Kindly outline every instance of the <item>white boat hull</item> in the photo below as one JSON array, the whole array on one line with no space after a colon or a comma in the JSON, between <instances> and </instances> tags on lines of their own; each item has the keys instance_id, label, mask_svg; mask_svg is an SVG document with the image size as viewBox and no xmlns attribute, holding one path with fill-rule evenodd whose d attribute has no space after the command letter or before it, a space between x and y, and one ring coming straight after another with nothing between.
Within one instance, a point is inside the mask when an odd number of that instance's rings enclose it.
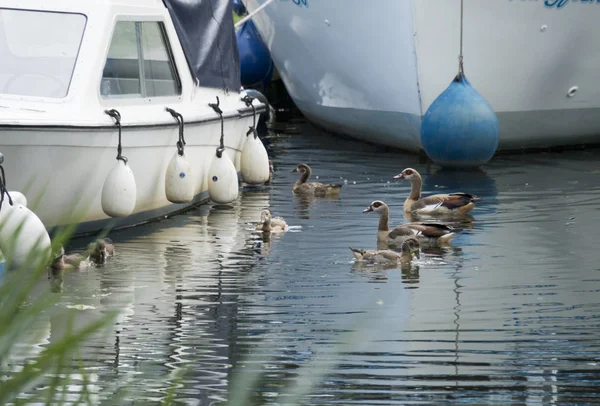
<instances>
[{"instance_id":1,"label":"white boat hull","mask_svg":"<svg viewBox=\"0 0 600 406\"><path fill-rule=\"evenodd\" d=\"M309 119L328 130L367 141L414 151L420 150L420 121L429 106L457 74L460 37L460 1L432 0L379 0L375 3L356 0L332 0L325 2L306 0L280 0L269 5L253 18L270 50L276 66L294 102ZM492 105L500 121L499 150L600 143L600 96L596 68L600 62L600 55L593 51L600 42L600 2L563 2L559 9L553 0L522 1L496 0L481 2L466 0L464 11L464 50L465 72L470 82ZM249 0L248 10L255 10L265 0ZM568 96L569 90L577 87L573 97Z\"/></svg>"},{"instance_id":2,"label":"white boat hull","mask_svg":"<svg viewBox=\"0 0 600 406\"><path fill-rule=\"evenodd\" d=\"M207 171L219 145L220 131L220 121L185 125L186 146L185 151L197 181L194 202L187 204L173 204L167 200L165 190L165 175L167 166L177 150L175 144L179 138L177 125L148 127L124 128L122 135L123 152L135 176L137 188L137 201L133 214L125 219L112 219L103 212L101 204L101 192L106 177L117 163L116 159L118 138L116 128L91 129L77 128L44 129L40 128L16 128L2 131L2 140L0 148L5 157L4 166L9 190L20 190L27 198L30 206L48 229L58 226L79 223L78 232L96 231L110 224L116 227L136 224L184 209L191 204L208 199L208 186ZM240 154L246 139L246 130L252 123L252 116L226 120L225 150L239 172Z\"/></svg>"}]
</instances>

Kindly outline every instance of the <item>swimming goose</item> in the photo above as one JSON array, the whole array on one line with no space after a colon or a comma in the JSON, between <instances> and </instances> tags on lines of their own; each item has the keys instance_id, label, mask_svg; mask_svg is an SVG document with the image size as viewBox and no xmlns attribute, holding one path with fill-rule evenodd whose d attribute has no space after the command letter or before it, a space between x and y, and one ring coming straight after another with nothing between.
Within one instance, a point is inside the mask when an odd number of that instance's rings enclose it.
<instances>
[{"instance_id":1,"label":"swimming goose","mask_svg":"<svg viewBox=\"0 0 600 406\"><path fill-rule=\"evenodd\" d=\"M89 256L85 256L81 254L76 253L67 255L65 253L64 247L61 247L59 255L51 262L50 268L53 274L61 270L68 269L80 269L89 267L92 263Z\"/></svg>"},{"instance_id":2,"label":"swimming goose","mask_svg":"<svg viewBox=\"0 0 600 406\"><path fill-rule=\"evenodd\" d=\"M282 217L272 217L270 210L266 209L261 213L261 222L256 226L256 230L259 230L265 232L282 232L288 230L288 225Z\"/></svg>"},{"instance_id":3,"label":"swimming goose","mask_svg":"<svg viewBox=\"0 0 600 406\"><path fill-rule=\"evenodd\" d=\"M410 181L411 185L411 191L404 204L404 213L429 214L459 214L464 215L474 208L475 204L482 199L478 197L467 193L458 192L447 194L437 194L424 197L421 195L422 189L422 179L420 174L415 170L411 168L407 168L393 178L396 179L404 179Z\"/></svg>"},{"instance_id":4,"label":"swimming goose","mask_svg":"<svg viewBox=\"0 0 600 406\"><path fill-rule=\"evenodd\" d=\"M364 262L372 264L375 263L395 263L405 265L410 263L414 257L420 258L420 245L417 239L412 237L407 239L403 242L401 247L402 249L400 253L390 250L367 250L357 249L350 247L351 250L355 258L356 262Z\"/></svg>"},{"instance_id":5,"label":"swimming goose","mask_svg":"<svg viewBox=\"0 0 600 406\"><path fill-rule=\"evenodd\" d=\"M100 239L95 242L90 244L88 247L90 254L90 258L94 263L99 264L105 263L107 258L114 255L114 246L111 239L107 238L103 238L105 239Z\"/></svg>"},{"instance_id":6,"label":"swimming goose","mask_svg":"<svg viewBox=\"0 0 600 406\"><path fill-rule=\"evenodd\" d=\"M317 182L307 182L312 172L311 168L306 163L301 163L291 172L300 172L302 177L293 185L293 191L295 194L310 195L319 196L317 197L333 196L337 195L343 185L341 184L325 184Z\"/></svg>"},{"instance_id":7,"label":"swimming goose","mask_svg":"<svg viewBox=\"0 0 600 406\"><path fill-rule=\"evenodd\" d=\"M363 210L363 213L374 212L379 215L379 222L377 236L377 241L399 245L405 240L411 237L415 237L423 242L444 244L449 243L454 234L454 228L443 224L423 222L415 222L399 225L390 231L389 226L389 207L382 201L377 200L372 202L367 208Z\"/></svg>"}]
</instances>

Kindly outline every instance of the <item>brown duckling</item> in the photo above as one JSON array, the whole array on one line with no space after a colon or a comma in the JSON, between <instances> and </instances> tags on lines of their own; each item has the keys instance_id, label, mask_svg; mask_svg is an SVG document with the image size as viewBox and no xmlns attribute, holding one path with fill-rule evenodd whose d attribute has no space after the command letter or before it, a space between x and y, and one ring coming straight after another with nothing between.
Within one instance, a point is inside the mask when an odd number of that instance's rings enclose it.
<instances>
[{"instance_id":1,"label":"brown duckling","mask_svg":"<svg viewBox=\"0 0 600 406\"><path fill-rule=\"evenodd\" d=\"M61 247L59 254L52 262L50 266L50 269L53 275L58 271L68 269L82 269L91 266L92 262L89 255L83 255L77 253L66 255L63 247Z\"/></svg>"},{"instance_id":2,"label":"brown duckling","mask_svg":"<svg viewBox=\"0 0 600 406\"><path fill-rule=\"evenodd\" d=\"M403 242L402 244L400 253L390 250L367 250L357 249L350 247L351 250L357 262L365 262L371 264L377 263L382 264L393 264L408 265L415 257L420 258L420 243L416 238L410 237Z\"/></svg>"},{"instance_id":3,"label":"brown duckling","mask_svg":"<svg viewBox=\"0 0 600 406\"><path fill-rule=\"evenodd\" d=\"M393 178L395 179L404 179L410 181L411 185L411 191L404 204L404 213L427 214L453 214L464 215L474 208L476 203L482 199L477 196L461 192L457 192L448 194L436 194L425 197L422 196L422 177L415 169L407 168Z\"/></svg>"},{"instance_id":4,"label":"brown duckling","mask_svg":"<svg viewBox=\"0 0 600 406\"><path fill-rule=\"evenodd\" d=\"M320 197L332 196L336 196L339 194L342 184L325 184L318 182L308 182L312 172L311 168L306 163L301 163L291 172L300 172L302 177L293 185L293 191L295 194L306 195L312 195Z\"/></svg>"},{"instance_id":5,"label":"brown duckling","mask_svg":"<svg viewBox=\"0 0 600 406\"><path fill-rule=\"evenodd\" d=\"M395 245L399 245L405 240L411 237L416 237L422 242L444 244L449 243L454 234L454 228L443 224L424 222L415 222L399 225L392 230L389 229L389 207L383 201L375 200L367 208L363 210L363 213L374 212L379 215L379 222L377 236L377 241Z\"/></svg>"},{"instance_id":6,"label":"brown duckling","mask_svg":"<svg viewBox=\"0 0 600 406\"><path fill-rule=\"evenodd\" d=\"M108 257L114 256L114 246L112 240L108 238L104 238L96 241L88 246L88 250L90 253L90 258L93 262L97 264L101 264L105 263Z\"/></svg>"},{"instance_id":7,"label":"brown duckling","mask_svg":"<svg viewBox=\"0 0 600 406\"><path fill-rule=\"evenodd\" d=\"M256 230L259 230L265 232L282 232L288 230L288 225L282 217L272 217L270 210L266 209L261 213L261 222L256 226Z\"/></svg>"}]
</instances>

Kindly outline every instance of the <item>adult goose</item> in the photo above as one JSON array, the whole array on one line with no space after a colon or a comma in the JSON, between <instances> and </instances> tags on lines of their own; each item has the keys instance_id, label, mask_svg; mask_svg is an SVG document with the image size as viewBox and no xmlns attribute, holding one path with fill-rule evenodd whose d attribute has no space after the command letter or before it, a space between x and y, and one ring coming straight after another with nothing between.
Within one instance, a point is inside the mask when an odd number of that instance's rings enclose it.
<instances>
[{"instance_id":1,"label":"adult goose","mask_svg":"<svg viewBox=\"0 0 600 406\"><path fill-rule=\"evenodd\" d=\"M330 196L335 196L339 194L342 184L325 184L318 182L307 182L312 173L311 169L306 163L301 163L291 172L299 172L301 176L293 187L293 192L298 195L323 197Z\"/></svg>"},{"instance_id":2,"label":"adult goose","mask_svg":"<svg viewBox=\"0 0 600 406\"><path fill-rule=\"evenodd\" d=\"M376 200L371 203L367 208L363 210L363 213L374 212L379 215L379 222L377 234L377 241L389 244L400 245L406 240L414 236L422 242L440 244L448 244L455 234L455 229L447 225L437 223L421 222L415 222L399 225L390 231L389 224L389 207L384 201Z\"/></svg>"},{"instance_id":3,"label":"adult goose","mask_svg":"<svg viewBox=\"0 0 600 406\"><path fill-rule=\"evenodd\" d=\"M445 194L436 194L424 197L422 195L422 179L420 174L415 169L407 168L393 178L408 180L411 184L411 191L404 203L404 212L415 214L454 214L465 215L475 207L475 204L482 199L472 194L460 192Z\"/></svg>"}]
</instances>

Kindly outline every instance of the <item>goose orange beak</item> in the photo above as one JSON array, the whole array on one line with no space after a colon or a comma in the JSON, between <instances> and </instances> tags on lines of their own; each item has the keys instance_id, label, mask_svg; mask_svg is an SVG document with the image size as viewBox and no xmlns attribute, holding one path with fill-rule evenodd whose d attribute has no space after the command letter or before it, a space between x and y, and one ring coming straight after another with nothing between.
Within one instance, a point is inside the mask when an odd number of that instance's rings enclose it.
<instances>
[{"instance_id":1,"label":"goose orange beak","mask_svg":"<svg viewBox=\"0 0 600 406\"><path fill-rule=\"evenodd\" d=\"M368 207L362 211L364 212L362 213L365 213L373 211L372 207L370 206Z\"/></svg>"},{"instance_id":2,"label":"goose orange beak","mask_svg":"<svg viewBox=\"0 0 600 406\"><path fill-rule=\"evenodd\" d=\"M395 179L404 179L404 177L403 173L401 173L393 177Z\"/></svg>"}]
</instances>

